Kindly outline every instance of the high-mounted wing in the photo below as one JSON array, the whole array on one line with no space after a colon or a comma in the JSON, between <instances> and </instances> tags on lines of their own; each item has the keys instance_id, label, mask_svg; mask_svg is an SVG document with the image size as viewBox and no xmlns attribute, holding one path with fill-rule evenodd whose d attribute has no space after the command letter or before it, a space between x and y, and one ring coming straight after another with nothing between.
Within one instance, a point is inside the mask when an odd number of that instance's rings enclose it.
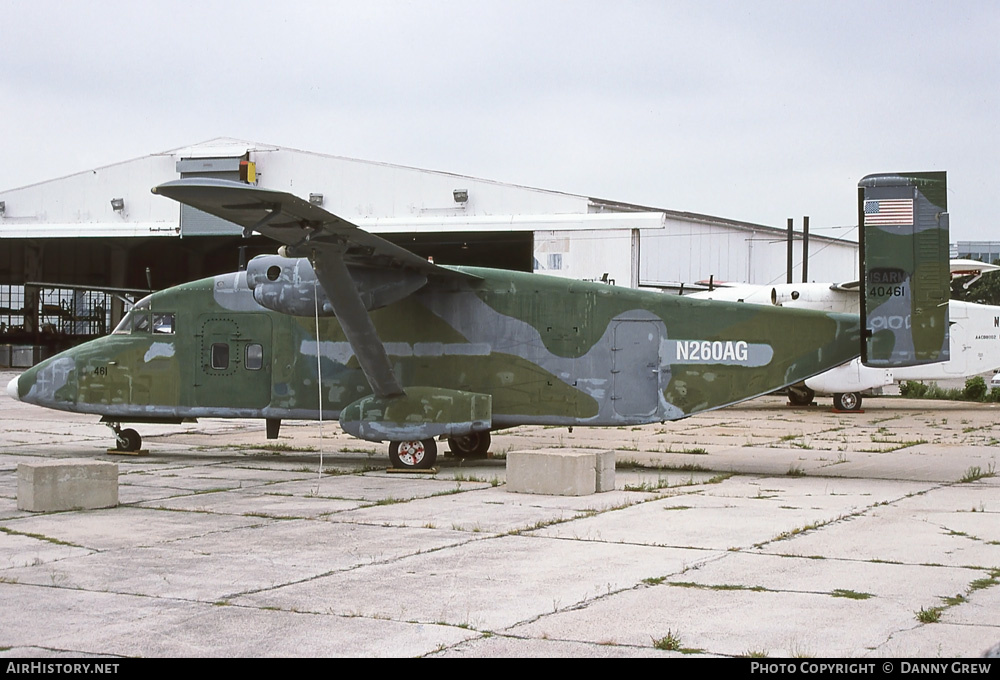
<instances>
[{"instance_id":1,"label":"high-mounted wing","mask_svg":"<svg viewBox=\"0 0 1000 680\"><path fill-rule=\"evenodd\" d=\"M154 194L165 196L243 227L245 237L257 232L288 246L288 255L295 257L309 257L314 250L329 248L341 253L344 263L386 268L407 268L424 273L471 278L467 275L437 266L421 257L372 234L308 201L288 193L269 190L239 182L207 178L188 178L165 183L151 189Z\"/></svg>"},{"instance_id":2,"label":"high-mounted wing","mask_svg":"<svg viewBox=\"0 0 1000 680\"><path fill-rule=\"evenodd\" d=\"M246 238L256 231L284 244L289 257L308 257L375 395L387 399L405 394L393 372L388 356L358 292L347 266L351 264L390 269L406 269L426 275L467 276L461 273L439 267L408 251L367 232L327 211L291 194L263 189L239 182L204 178L171 181L153 188L153 194L163 195L243 227Z\"/></svg>"}]
</instances>

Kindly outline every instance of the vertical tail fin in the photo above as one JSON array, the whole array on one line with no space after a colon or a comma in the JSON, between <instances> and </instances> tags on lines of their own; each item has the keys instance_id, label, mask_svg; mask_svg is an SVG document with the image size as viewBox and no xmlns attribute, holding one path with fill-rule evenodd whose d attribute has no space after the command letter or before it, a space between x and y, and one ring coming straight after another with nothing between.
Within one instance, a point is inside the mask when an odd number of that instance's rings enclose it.
<instances>
[{"instance_id":1,"label":"vertical tail fin","mask_svg":"<svg viewBox=\"0 0 1000 680\"><path fill-rule=\"evenodd\" d=\"M950 293L948 217L945 171L919 173L893 173L868 175L859 182L858 209L860 236L861 272L864 290L861 300L862 321L865 328L862 345L862 360L866 365L880 367L918 365L949 360L948 312Z\"/></svg>"}]
</instances>

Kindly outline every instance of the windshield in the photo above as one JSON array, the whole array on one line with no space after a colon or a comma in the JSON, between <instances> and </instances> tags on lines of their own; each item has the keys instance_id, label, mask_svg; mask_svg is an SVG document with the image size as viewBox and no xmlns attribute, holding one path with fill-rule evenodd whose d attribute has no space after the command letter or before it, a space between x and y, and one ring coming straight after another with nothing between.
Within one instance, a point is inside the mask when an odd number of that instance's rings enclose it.
<instances>
[{"instance_id":1,"label":"windshield","mask_svg":"<svg viewBox=\"0 0 1000 680\"><path fill-rule=\"evenodd\" d=\"M151 303L148 297L135 304L114 330L114 334L143 334L152 332L154 334L175 334L175 314L171 312L158 312L152 313L149 308Z\"/></svg>"}]
</instances>

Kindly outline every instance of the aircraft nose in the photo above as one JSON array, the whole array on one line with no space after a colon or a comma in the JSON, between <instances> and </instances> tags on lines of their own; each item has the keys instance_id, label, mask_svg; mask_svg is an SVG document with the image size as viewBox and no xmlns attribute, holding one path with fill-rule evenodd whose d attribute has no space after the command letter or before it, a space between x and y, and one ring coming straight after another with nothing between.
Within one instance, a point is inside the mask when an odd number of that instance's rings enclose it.
<instances>
[{"instance_id":1,"label":"aircraft nose","mask_svg":"<svg viewBox=\"0 0 1000 680\"><path fill-rule=\"evenodd\" d=\"M7 390L8 395L12 398L19 401L20 399L18 391L18 384L19 376L17 376L8 383Z\"/></svg>"}]
</instances>

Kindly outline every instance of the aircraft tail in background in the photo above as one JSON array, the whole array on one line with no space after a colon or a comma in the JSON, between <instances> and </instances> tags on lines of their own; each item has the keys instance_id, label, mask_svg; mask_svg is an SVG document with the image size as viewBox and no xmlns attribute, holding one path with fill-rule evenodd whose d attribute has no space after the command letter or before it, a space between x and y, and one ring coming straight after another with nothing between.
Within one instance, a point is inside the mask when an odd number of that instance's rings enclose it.
<instances>
[{"instance_id":1,"label":"aircraft tail in background","mask_svg":"<svg viewBox=\"0 0 1000 680\"><path fill-rule=\"evenodd\" d=\"M873 174L859 181L858 214L860 233L861 279L864 283L861 307L863 329L862 360L866 365L876 367L913 366L949 360L948 310L950 294L949 237L945 172Z\"/></svg>"}]
</instances>

